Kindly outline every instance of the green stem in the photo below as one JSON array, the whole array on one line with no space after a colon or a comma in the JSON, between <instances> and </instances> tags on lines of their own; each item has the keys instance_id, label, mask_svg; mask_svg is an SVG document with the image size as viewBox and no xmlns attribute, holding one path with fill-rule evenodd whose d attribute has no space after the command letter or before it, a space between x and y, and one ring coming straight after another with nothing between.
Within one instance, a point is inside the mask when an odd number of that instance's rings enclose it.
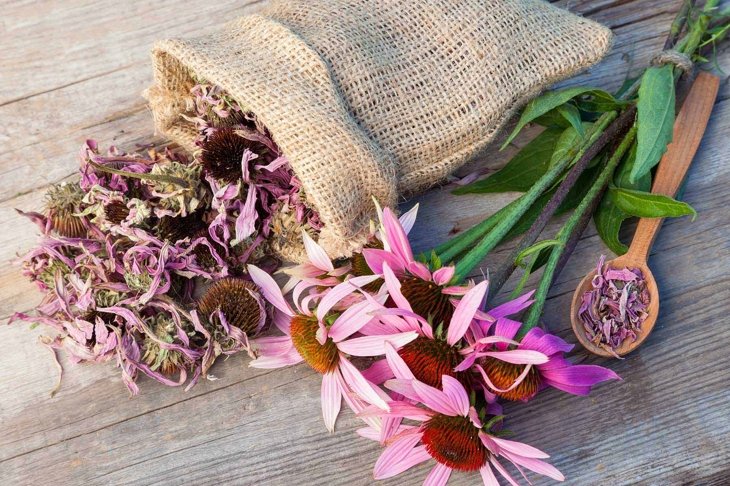
<instances>
[{"instance_id":1,"label":"green stem","mask_svg":"<svg viewBox=\"0 0 730 486\"><path fill-rule=\"evenodd\" d=\"M622 158L633 142L636 134L636 127L633 127L627 134L576 209L555 238L563 244L554 246L539 282L534 298L535 302L531 306L520 332L521 336L538 325L539 319L561 255L570 237L586 211L591 207L593 200L601 195Z\"/></svg>"},{"instance_id":2,"label":"green stem","mask_svg":"<svg viewBox=\"0 0 730 486\"><path fill-rule=\"evenodd\" d=\"M162 174L140 173L130 172L112 168L107 166L104 166L89 160L88 163L97 170L130 178L134 178L144 180L148 180L174 184L186 188L190 188L190 184L185 180L181 178Z\"/></svg>"},{"instance_id":3,"label":"green stem","mask_svg":"<svg viewBox=\"0 0 730 486\"><path fill-rule=\"evenodd\" d=\"M691 57L695 52L700 44L708 28L713 12L719 4L719 0L707 0L703 8L702 12L698 17L694 23L690 23L690 28L688 33L677 46L677 50Z\"/></svg>"},{"instance_id":4,"label":"green stem","mask_svg":"<svg viewBox=\"0 0 730 486\"><path fill-rule=\"evenodd\" d=\"M449 262L462 253L477 241L483 237L507 214L510 209L514 207L520 198L518 198L496 212L483 221L474 226L455 237L443 243L433 250L439 255L442 262Z\"/></svg>"},{"instance_id":5,"label":"green stem","mask_svg":"<svg viewBox=\"0 0 730 486\"><path fill-rule=\"evenodd\" d=\"M614 110L603 114L587 132L583 143L573 149L554 165L526 192L515 203L503 216L487 235L457 263L454 282L462 282L468 275L484 258L506 235L532 205L541 195L546 190L552 185L568 166L580 159L583 155L596 141L607 127L619 115Z\"/></svg>"}]
</instances>

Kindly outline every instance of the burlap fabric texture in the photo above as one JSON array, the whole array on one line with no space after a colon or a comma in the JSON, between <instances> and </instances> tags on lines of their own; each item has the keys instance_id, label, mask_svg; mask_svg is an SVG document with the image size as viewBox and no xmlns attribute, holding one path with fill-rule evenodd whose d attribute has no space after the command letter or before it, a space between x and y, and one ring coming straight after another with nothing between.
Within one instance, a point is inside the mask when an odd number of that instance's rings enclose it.
<instances>
[{"instance_id":1,"label":"burlap fabric texture","mask_svg":"<svg viewBox=\"0 0 730 486\"><path fill-rule=\"evenodd\" d=\"M333 257L348 255L363 243L374 209L372 196L385 205L395 205L398 195L412 195L438 183L487 145L510 117L533 96L554 83L579 72L601 59L610 47L612 35L608 28L538 0L290 0L273 2L258 13L240 18L203 37L159 41L153 49L155 83L147 92L157 129L184 147L192 150L193 127L182 118L195 78L221 86L246 109L254 112L270 131L302 182L308 199L325 223L319 241ZM292 249L281 252L294 260L302 258L300 245L293 243Z\"/></svg>"}]
</instances>

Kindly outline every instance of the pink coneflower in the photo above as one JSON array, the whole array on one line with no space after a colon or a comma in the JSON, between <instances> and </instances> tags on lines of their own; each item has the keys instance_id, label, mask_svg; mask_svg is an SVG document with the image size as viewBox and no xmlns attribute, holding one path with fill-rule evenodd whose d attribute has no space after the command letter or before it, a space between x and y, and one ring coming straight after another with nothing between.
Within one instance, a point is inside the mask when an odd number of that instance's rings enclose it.
<instances>
[{"instance_id":1,"label":"pink coneflower","mask_svg":"<svg viewBox=\"0 0 730 486\"><path fill-rule=\"evenodd\" d=\"M404 227L388 207L380 211L380 234L384 249L372 248L363 249L362 254L373 273L379 275L383 275L383 267L386 262L401 282L401 291L417 315L429 318L434 325L449 323L455 309L450 298L455 295L462 295L466 289L449 285L454 276L454 266L441 267L432 272L427 265L414 259L413 252ZM412 225L411 219L416 219L414 214L407 222Z\"/></svg>"},{"instance_id":2,"label":"pink coneflower","mask_svg":"<svg viewBox=\"0 0 730 486\"><path fill-rule=\"evenodd\" d=\"M408 330L417 332L419 337L402 347L397 353L409 371L409 375L400 378L414 378L436 388L440 387L443 375L450 376L464 383L469 382L469 376L464 372L468 367L462 369L458 366L464 357L460 351L466 333L470 330L487 291L488 282L484 281L469 289L458 302L450 320L434 329L425 318L415 313L410 303L401 292L402 286L387 263L383 263L383 276L388 294L397 307L376 312L380 319L378 323L370 323L363 331L367 333L382 327L387 332L402 332ZM495 355L514 363L525 364L547 363L547 357L538 351L508 350L494 350ZM391 365L397 377L397 370Z\"/></svg>"},{"instance_id":3,"label":"pink coneflower","mask_svg":"<svg viewBox=\"0 0 730 486\"><path fill-rule=\"evenodd\" d=\"M416 380L394 380L400 384L395 388L409 399L425 406L421 407L408 401L399 400L389 402L389 413L371 406L359 415L363 417L372 416L407 418L421 423L418 427L402 426L387 441L388 445L374 465L374 479L385 479L395 476L412 467L433 458L437 463L426 478L424 485L445 485L453 471L479 471L485 486L499 486L492 468L513 485L517 484L497 458L504 459L512 463L522 473L522 467L560 481L565 477L553 466L543 461L548 455L534 447L518 442L499 438L489 431L494 420L485 424L470 401L467 391L459 381L445 374L442 380L442 391ZM388 387L392 382L385 382Z\"/></svg>"},{"instance_id":4,"label":"pink coneflower","mask_svg":"<svg viewBox=\"0 0 730 486\"><path fill-rule=\"evenodd\" d=\"M368 381L350 361L349 356L371 357L384 354L386 341L397 348L415 339L418 335L413 331L394 334L353 337L363 326L373 319L371 313L375 308L372 301L364 300L341 312L331 312L338 302L377 277L356 277L330 289L317 303L316 312L309 309L314 300L307 295L299 301L295 295L296 313L287 303L279 287L269 274L250 264L248 273L261 290L265 298L275 309L274 323L287 335L261 338L251 342L257 357L249 366L260 368L277 368L304 362L323 376L321 392L323 417L328 430L333 431L343 395L353 392L366 402L386 410L388 406L381 390Z\"/></svg>"},{"instance_id":5,"label":"pink coneflower","mask_svg":"<svg viewBox=\"0 0 730 486\"><path fill-rule=\"evenodd\" d=\"M557 336L549 334L538 328L533 328L518 342L513 340L521 326L519 322L498 317L494 327L493 336L480 339L474 344L464 350L468 355L457 368L460 372L470 368L479 373L484 385L497 395L508 400L529 400L545 387L550 386L575 395L587 395L593 385L608 380L621 378L611 370L595 365L574 365L563 357L564 353L569 351L574 347ZM505 361L502 355L494 355L494 351L505 351L509 349L538 351L548 357L547 361L542 363L522 364ZM502 341L495 341L494 337L500 337Z\"/></svg>"}]
</instances>

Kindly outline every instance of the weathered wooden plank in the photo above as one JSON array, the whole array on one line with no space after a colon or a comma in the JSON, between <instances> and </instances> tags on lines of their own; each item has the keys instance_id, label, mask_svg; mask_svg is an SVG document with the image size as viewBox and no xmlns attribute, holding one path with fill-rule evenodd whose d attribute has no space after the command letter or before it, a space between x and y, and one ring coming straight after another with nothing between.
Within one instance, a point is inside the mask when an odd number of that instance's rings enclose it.
<instances>
[{"instance_id":1,"label":"weathered wooden plank","mask_svg":"<svg viewBox=\"0 0 730 486\"><path fill-rule=\"evenodd\" d=\"M61 391L54 400L47 397L56 375L50 357L24 325L0 328L3 349L0 359L0 476L5 484L29 484L52 478L59 483L124 484L189 483L289 484L293 481L333 484L371 484L370 471L379 449L351 432L360 424L350 413L343 414L335 434L327 435L319 417L319 377L304 367L269 372L247 369L242 355L215 366L219 381L202 383L187 394L142 379L142 395L129 401L113 366L72 366L63 358L67 374ZM725 321L730 295L725 269L729 251L724 188L730 181L730 170L725 163L730 129L730 101L719 103L690 177L686 198L701 214L693 224L685 219L668 222L657 242L651 262L662 289L662 321L644 348L624 361L610 364L626 381L601 387L588 399L547 392L534 402L507 407L515 436L548 451L572 484L724 484L727 470L730 394L727 385L729 376L722 359L730 339L730 331L717 324ZM54 85L47 69L60 51L14 40L18 57L40 59L34 69L43 71L33 89L44 88L50 92L1 106L0 171L5 172L0 191L0 259L31 246L34 229L13 214L12 205L33 210L44 185L74 172L77 144L90 134L107 141L117 136L123 145L147 140L151 126L137 93L150 77L143 56L153 36L146 27L122 20L117 27L105 21L105 28L118 29L109 39L89 30L82 30L96 45L86 57L71 55ZM635 51L643 64L661 44L671 16L670 2L642 0L561 1L561 5L619 27L615 51L600 65L578 79L611 88L619 85L629 64L621 57ZM424 204L414 238L419 249L441 240L455 226L464 229L507 200L507 195L488 204L483 197L452 197L444 187L419 198ZM567 309L572 290L603 247L590 229L553 289L545 314L552 330L568 337ZM45 24L29 15L32 2L3 10L3 29L12 23L17 38L40 26L63 32L69 18L92 21L90 8L73 4ZM0 268L0 316L32 307L39 296L8 266ZM101 68L117 61L112 45L116 39L139 62L106 74ZM175 28L197 8L214 8L191 3L159 11L174 12L164 24ZM428 469L422 467L385 484L420 484ZM83 68L100 75L84 81L71 75ZM450 484L473 484L474 476L456 474ZM111 4L103 3L104 14L118 15ZM130 28L137 36L139 46L126 36ZM31 169L23 169L17 161L30 159ZM110 98L98 103L98 92L109 93ZM50 113L28 121L27 113ZM491 150L483 161L501 158ZM728 69L730 61L724 53L720 63ZM41 43L54 38L38 34ZM730 95L726 85L721 98Z\"/></svg>"}]
</instances>

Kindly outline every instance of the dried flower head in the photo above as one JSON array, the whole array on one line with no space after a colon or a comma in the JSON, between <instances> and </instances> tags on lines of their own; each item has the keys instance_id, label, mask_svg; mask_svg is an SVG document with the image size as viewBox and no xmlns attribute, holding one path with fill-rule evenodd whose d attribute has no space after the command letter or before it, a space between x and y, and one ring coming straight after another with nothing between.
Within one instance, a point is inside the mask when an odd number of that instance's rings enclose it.
<instances>
[{"instance_id":1,"label":"dried flower head","mask_svg":"<svg viewBox=\"0 0 730 486\"><path fill-rule=\"evenodd\" d=\"M198 308L205 318L212 318L215 324L220 324L217 310L223 315L227 323L240 329L250 335L255 334L260 327L263 316L263 311L260 294L257 286L251 282L236 278L224 278L213 283L198 301Z\"/></svg>"},{"instance_id":2,"label":"dried flower head","mask_svg":"<svg viewBox=\"0 0 730 486\"><path fill-rule=\"evenodd\" d=\"M201 183L201 167L196 164L190 165L174 161L170 161L162 163L158 163L153 166L150 173L154 176L162 176L167 180L150 180L153 195L160 198L156 212L157 216L171 215L175 216L180 215L184 216L193 212L200 207L204 193Z\"/></svg>"},{"instance_id":3,"label":"dried flower head","mask_svg":"<svg viewBox=\"0 0 730 486\"><path fill-rule=\"evenodd\" d=\"M244 154L248 150L258 155L265 154L268 150L266 146L260 143L249 140L237 134L235 129L228 127L216 129L202 144L202 150L200 158L206 174L224 182L233 183L242 179L243 175L241 166Z\"/></svg>"},{"instance_id":4,"label":"dried flower head","mask_svg":"<svg viewBox=\"0 0 730 486\"><path fill-rule=\"evenodd\" d=\"M105 206L104 207L104 213L107 221L111 222L112 224L119 225L126 219L130 212L129 208L127 206L124 202L120 201L112 201Z\"/></svg>"},{"instance_id":5,"label":"dried flower head","mask_svg":"<svg viewBox=\"0 0 730 486\"><path fill-rule=\"evenodd\" d=\"M149 327L155 333L155 337L145 335L142 345L142 350L144 354L142 358L152 371L158 371L165 375L169 376L178 373L181 368L185 368L184 355L179 351L165 348L160 345L160 341L169 344L173 344L177 336L177 328L173 319L164 313L160 313L152 318L150 318Z\"/></svg>"},{"instance_id":6,"label":"dried flower head","mask_svg":"<svg viewBox=\"0 0 730 486\"><path fill-rule=\"evenodd\" d=\"M63 182L63 183L52 185L48 190L46 194L46 216L51 220L52 228L59 234L66 237L75 238L85 237L87 233L82 217L75 215L79 212L84 193L78 184L71 184Z\"/></svg>"},{"instance_id":7,"label":"dried flower head","mask_svg":"<svg viewBox=\"0 0 730 486\"><path fill-rule=\"evenodd\" d=\"M174 243L185 238L193 238L202 232L207 232L207 227L203 220L201 211L197 211L184 216L175 217L171 216L165 216L161 218L156 226L156 232L158 237L169 242Z\"/></svg>"}]
</instances>

